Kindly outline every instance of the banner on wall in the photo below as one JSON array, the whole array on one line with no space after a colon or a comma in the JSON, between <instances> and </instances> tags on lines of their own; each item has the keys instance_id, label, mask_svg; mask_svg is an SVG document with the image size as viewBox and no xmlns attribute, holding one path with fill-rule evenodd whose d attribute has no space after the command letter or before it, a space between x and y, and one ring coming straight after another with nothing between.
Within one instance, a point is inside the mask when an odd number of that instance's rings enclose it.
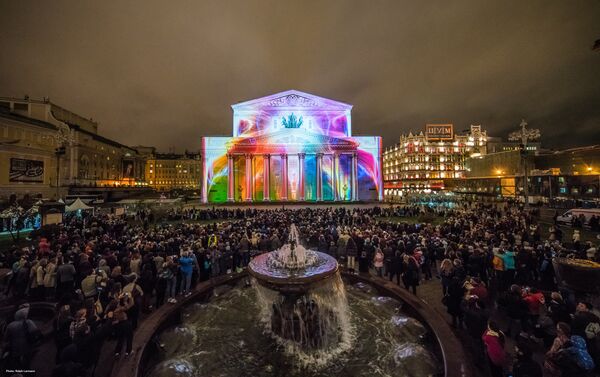
<instances>
[{"instance_id":1,"label":"banner on wall","mask_svg":"<svg viewBox=\"0 0 600 377\"><path fill-rule=\"evenodd\" d=\"M134 178L134 162L131 160L123 160L122 163L122 178L125 179L130 178Z\"/></svg>"},{"instance_id":2,"label":"banner on wall","mask_svg":"<svg viewBox=\"0 0 600 377\"><path fill-rule=\"evenodd\" d=\"M9 178L9 182L43 183L44 167L44 163L43 161L15 158L11 158L10 161Z\"/></svg>"}]
</instances>

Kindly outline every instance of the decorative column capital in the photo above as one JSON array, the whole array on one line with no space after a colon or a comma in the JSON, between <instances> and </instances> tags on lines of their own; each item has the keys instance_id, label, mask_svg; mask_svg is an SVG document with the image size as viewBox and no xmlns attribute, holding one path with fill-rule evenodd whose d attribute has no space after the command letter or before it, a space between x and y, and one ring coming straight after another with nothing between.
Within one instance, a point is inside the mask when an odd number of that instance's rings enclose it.
<instances>
[{"instance_id":1,"label":"decorative column capital","mask_svg":"<svg viewBox=\"0 0 600 377\"><path fill-rule=\"evenodd\" d=\"M281 153L280 156L282 159L287 159L287 156L289 156L285 153Z\"/></svg>"},{"instance_id":2,"label":"decorative column capital","mask_svg":"<svg viewBox=\"0 0 600 377\"><path fill-rule=\"evenodd\" d=\"M268 159L270 159L271 155L267 153L268 154L263 154L263 158Z\"/></svg>"},{"instance_id":3,"label":"decorative column capital","mask_svg":"<svg viewBox=\"0 0 600 377\"><path fill-rule=\"evenodd\" d=\"M299 158L304 159L306 154L304 153L299 153L298 156Z\"/></svg>"},{"instance_id":4,"label":"decorative column capital","mask_svg":"<svg viewBox=\"0 0 600 377\"><path fill-rule=\"evenodd\" d=\"M247 153L244 155L246 159L251 159L253 155L251 153Z\"/></svg>"}]
</instances>

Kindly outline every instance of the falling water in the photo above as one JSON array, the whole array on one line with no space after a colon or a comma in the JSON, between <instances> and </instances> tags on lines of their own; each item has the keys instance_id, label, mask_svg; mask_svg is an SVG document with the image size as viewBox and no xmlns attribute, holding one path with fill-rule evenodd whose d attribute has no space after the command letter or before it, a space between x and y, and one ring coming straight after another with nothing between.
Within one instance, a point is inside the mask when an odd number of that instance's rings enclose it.
<instances>
[{"instance_id":1,"label":"falling water","mask_svg":"<svg viewBox=\"0 0 600 377\"><path fill-rule=\"evenodd\" d=\"M284 318L285 310L282 306L286 300L285 296L276 291L266 288L255 282L256 295L260 309L260 319L267 333L283 348L286 354L295 358L302 367L320 367L352 347L353 331L349 316L348 304L343 282L338 271L333 277L320 282L314 288L295 299L293 310L297 326L284 327L284 323L290 318ZM316 316L307 319L306 310L314 310L310 315ZM274 322L282 327L278 329L273 328ZM274 315L279 315L280 318L273 320ZM299 332L290 334L285 331Z\"/></svg>"}]
</instances>

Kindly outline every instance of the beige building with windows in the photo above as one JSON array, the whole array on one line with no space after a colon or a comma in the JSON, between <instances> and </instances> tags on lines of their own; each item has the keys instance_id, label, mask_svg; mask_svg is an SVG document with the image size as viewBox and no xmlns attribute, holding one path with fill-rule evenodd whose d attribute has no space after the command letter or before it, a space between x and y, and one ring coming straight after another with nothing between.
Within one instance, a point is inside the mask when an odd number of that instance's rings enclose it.
<instances>
[{"instance_id":1,"label":"beige building with windows","mask_svg":"<svg viewBox=\"0 0 600 377\"><path fill-rule=\"evenodd\" d=\"M154 148L140 147L135 147L142 153L147 153L146 158L145 177L149 186L159 191L182 190L199 190L202 176L202 161L199 154L186 152L184 154L166 153L156 153Z\"/></svg>"},{"instance_id":2,"label":"beige building with windows","mask_svg":"<svg viewBox=\"0 0 600 377\"><path fill-rule=\"evenodd\" d=\"M425 131L415 134L401 135L399 143L386 149L383 154L383 164L384 194L387 199L398 199L405 191L415 191L428 192L434 190L444 189L446 180L450 179L463 178L467 170L465 163L468 157L486 154L487 132L478 125L471 125L467 132L455 135L453 124L427 124Z\"/></svg>"},{"instance_id":3,"label":"beige building with windows","mask_svg":"<svg viewBox=\"0 0 600 377\"><path fill-rule=\"evenodd\" d=\"M49 99L35 100L26 97L21 99L15 98L0 97L0 197L7 197L13 194L20 196L27 194L52 198L63 197L71 186L146 186L144 179L145 160L136 150L98 134L98 122L83 117L53 103Z\"/></svg>"}]
</instances>

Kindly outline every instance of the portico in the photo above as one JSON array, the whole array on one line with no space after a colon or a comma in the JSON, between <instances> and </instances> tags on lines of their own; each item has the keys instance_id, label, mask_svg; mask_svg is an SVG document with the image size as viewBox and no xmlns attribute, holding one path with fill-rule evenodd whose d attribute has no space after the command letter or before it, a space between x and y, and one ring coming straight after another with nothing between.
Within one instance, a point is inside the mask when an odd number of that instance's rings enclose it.
<instances>
[{"instance_id":1,"label":"portico","mask_svg":"<svg viewBox=\"0 0 600 377\"><path fill-rule=\"evenodd\" d=\"M202 198L203 202L249 202L300 201L331 202L338 201L381 200L381 174L380 169L381 137L352 137L351 132L351 105L296 91L289 91L234 105L233 137L203 137L204 175Z\"/></svg>"}]
</instances>

